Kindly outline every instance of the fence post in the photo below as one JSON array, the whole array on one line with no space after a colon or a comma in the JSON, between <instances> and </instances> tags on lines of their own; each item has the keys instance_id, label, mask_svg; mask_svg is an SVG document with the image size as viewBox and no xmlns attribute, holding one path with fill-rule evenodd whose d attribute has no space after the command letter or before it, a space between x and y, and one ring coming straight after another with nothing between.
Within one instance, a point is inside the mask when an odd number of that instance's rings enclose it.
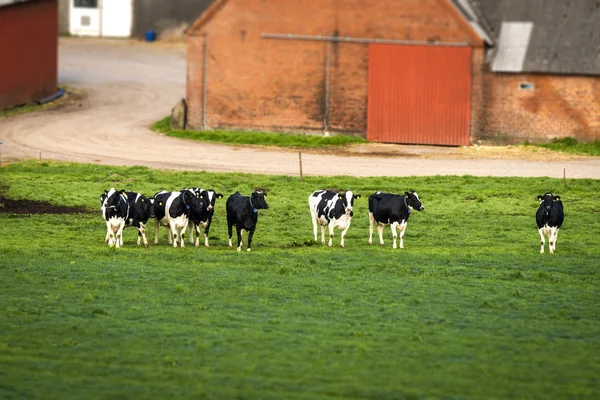
<instances>
[{"instance_id":1,"label":"fence post","mask_svg":"<svg viewBox=\"0 0 600 400\"><path fill-rule=\"evenodd\" d=\"M303 178L302 161L302 156L301 152L298 153L299 157L299 173L300 181L301 183L303 182Z\"/></svg>"}]
</instances>

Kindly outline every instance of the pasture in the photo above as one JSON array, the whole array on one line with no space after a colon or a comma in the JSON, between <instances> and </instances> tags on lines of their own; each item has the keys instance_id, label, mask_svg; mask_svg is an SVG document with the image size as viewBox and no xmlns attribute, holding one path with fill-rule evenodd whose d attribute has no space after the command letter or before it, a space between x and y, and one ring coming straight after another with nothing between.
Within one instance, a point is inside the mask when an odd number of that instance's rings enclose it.
<instances>
[{"instance_id":1,"label":"pasture","mask_svg":"<svg viewBox=\"0 0 600 400\"><path fill-rule=\"evenodd\" d=\"M600 180L569 180L565 191L560 180L544 178L413 177L397 178L306 177L301 184L296 177L184 172L31 161L8 165L0 170L0 194L8 198L46 201L56 205L85 206L92 214L0 214L0 399L46 398L85 399L103 398L308 399L600 399L600 218ZM153 245L153 224L148 249L136 246L137 230L126 228L123 249L110 248L103 242L106 232L98 196L109 187L139 191L149 196L161 189L179 189L184 186L212 187L227 196L237 190L247 196L253 187L268 187L269 210L261 210L251 253L228 248L224 198L217 202L208 248L172 248L167 244L165 228L161 229L159 246ZM410 189L418 191L426 211L412 213L404 239L405 249L393 250L389 226L384 231L385 246L368 245L368 195L376 190L400 192ZM320 188L350 189L364 197L355 201L353 220L343 249L338 247L341 232L336 230L332 248L313 242L307 195ZM556 254L539 254L539 237L535 224L536 196L547 191L560 195L565 206L565 222L559 233Z\"/></svg>"}]
</instances>

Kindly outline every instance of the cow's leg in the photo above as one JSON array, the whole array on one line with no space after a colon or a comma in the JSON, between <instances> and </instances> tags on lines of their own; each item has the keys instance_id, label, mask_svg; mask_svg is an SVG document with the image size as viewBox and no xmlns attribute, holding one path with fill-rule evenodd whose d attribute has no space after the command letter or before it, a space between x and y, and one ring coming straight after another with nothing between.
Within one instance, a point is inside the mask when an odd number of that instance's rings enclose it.
<instances>
[{"instance_id":1,"label":"cow's leg","mask_svg":"<svg viewBox=\"0 0 600 400\"><path fill-rule=\"evenodd\" d=\"M349 220L345 228L342 232L341 234L341 238L340 247L344 248L344 239L346 234L349 229L350 225L350 221Z\"/></svg>"},{"instance_id":2,"label":"cow's leg","mask_svg":"<svg viewBox=\"0 0 600 400\"><path fill-rule=\"evenodd\" d=\"M181 246L182 248L185 247L185 234L189 221L190 220L186 221L181 229L180 238Z\"/></svg>"},{"instance_id":3,"label":"cow's leg","mask_svg":"<svg viewBox=\"0 0 600 400\"><path fill-rule=\"evenodd\" d=\"M370 212L369 215L369 237L368 244L372 244L373 227L374 227L375 221L373 214L373 213Z\"/></svg>"},{"instance_id":4,"label":"cow's leg","mask_svg":"<svg viewBox=\"0 0 600 400\"><path fill-rule=\"evenodd\" d=\"M159 225L160 225L158 219L155 218L154 220L155 222L155 233L154 244L157 245L158 245L158 241Z\"/></svg>"},{"instance_id":5,"label":"cow's leg","mask_svg":"<svg viewBox=\"0 0 600 400\"><path fill-rule=\"evenodd\" d=\"M140 222L139 223L139 233L141 236L143 243L145 247L148 247L148 240L147 240L145 228L146 226L144 223ZM138 238L138 245L140 245L139 239L139 235Z\"/></svg>"},{"instance_id":6,"label":"cow's leg","mask_svg":"<svg viewBox=\"0 0 600 400\"><path fill-rule=\"evenodd\" d=\"M108 222L107 223L107 232L105 238L105 243L108 243L109 239L110 233L111 230L109 229Z\"/></svg>"},{"instance_id":7,"label":"cow's leg","mask_svg":"<svg viewBox=\"0 0 600 400\"><path fill-rule=\"evenodd\" d=\"M391 229L393 238L393 249L396 249L397 247L398 226L398 222L394 222L390 225Z\"/></svg>"},{"instance_id":8,"label":"cow's leg","mask_svg":"<svg viewBox=\"0 0 600 400\"><path fill-rule=\"evenodd\" d=\"M314 237L315 242L317 241L318 227L318 221L316 215L312 212L311 211L311 216L312 220Z\"/></svg>"},{"instance_id":9,"label":"cow's leg","mask_svg":"<svg viewBox=\"0 0 600 400\"><path fill-rule=\"evenodd\" d=\"M380 245L384 245L383 235L383 231L385 226L382 224L378 224L377 228L378 232Z\"/></svg>"},{"instance_id":10,"label":"cow's leg","mask_svg":"<svg viewBox=\"0 0 600 400\"><path fill-rule=\"evenodd\" d=\"M228 236L229 240L228 243L229 247L232 247L232 225L230 221L228 219Z\"/></svg>"},{"instance_id":11,"label":"cow's leg","mask_svg":"<svg viewBox=\"0 0 600 400\"><path fill-rule=\"evenodd\" d=\"M173 221L169 221L169 224L170 232L172 235L172 240L170 237L169 244L172 244L174 248L177 248L178 240L179 239L178 234L178 229L176 225Z\"/></svg>"},{"instance_id":12,"label":"cow's leg","mask_svg":"<svg viewBox=\"0 0 600 400\"><path fill-rule=\"evenodd\" d=\"M544 249L545 241L544 232L543 228L537 229L540 236L541 241L541 245L540 254L542 254L544 253Z\"/></svg>"},{"instance_id":13,"label":"cow's leg","mask_svg":"<svg viewBox=\"0 0 600 400\"><path fill-rule=\"evenodd\" d=\"M334 221L331 221L328 226L329 230L329 237L328 246L331 247L332 245L332 240L334 236L334 230L335 226L333 222Z\"/></svg>"},{"instance_id":14,"label":"cow's leg","mask_svg":"<svg viewBox=\"0 0 600 400\"><path fill-rule=\"evenodd\" d=\"M326 228L325 225L321 225L321 231L322 241L321 239L322 244L325 244L325 232Z\"/></svg>"},{"instance_id":15,"label":"cow's leg","mask_svg":"<svg viewBox=\"0 0 600 400\"><path fill-rule=\"evenodd\" d=\"M108 221L107 222L107 231L108 243L109 247L115 246L114 245L114 232L112 228L112 224Z\"/></svg>"},{"instance_id":16,"label":"cow's leg","mask_svg":"<svg viewBox=\"0 0 600 400\"><path fill-rule=\"evenodd\" d=\"M169 245L173 245L173 233L171 229L170 230L170 225L168 225L167 228L168 243Z\"/></svg>"},{"instance_id":17,"label":"cow's leg","mask_svg":"<svg viewBox=\"0 0 600 400\"><path fill-rule=\"evenodd\" d=\"M552 227L551 229L550 227L549 240L549 251L551 254L554 253L555 249L557 236L558 232L558 228L556 227Z\"/></svg>"},{"instance_id":18,"label":"cow's leg","mask_svg":"<svg viewBox=\"0 0 600 400\"><path fill-rule=\"evenodd\" d=\"M398 228L400 231L400 249L402 249L404 248L403 239L405 232L407 224L407 223L403 221L398 227Z\"/></svg>"},{"instance_id":19,"label":"cow's leg","mask_svg":"<svg viewBox=\"0 0 600 400\"><path fill-rule=\"evenodd\" d=\"M242 228L236 226L236 230L238 242L237 252L241 251L242 241Z\"/></svg>"},{"instance_id":20,"label":"cow's leg","mask_svg":"<svg viewBox=\"0 0 600 400\"><path fill-rule=\"evenodd\" d=\"M255 230L253 229L249 231L248 236L248 244L247 251L251 251L251 245L254 233Z\"/></svg>"},{"instance_id":21,"label":"cow's leg","mask_svg":"<svg viewBox=\"0 0 600 400\"><path fill-rule=\"evenodd\" d=\"M123 237L123 232L125 225L125 221L122 221L120 224L116 233L116 248L123 246L123 240L122 235Z\"/></svg>"},{"instance_id":22,"label":"cow's leg","mask_svg":"<svg viewBox=\"0 0 600 400\"><path fill-rule=\"evenodd\" d=\"M555 234L554 237L553 246L553 250L556 251L556 247L557 241L558 236L559 228L556 228Z\"/></svg>"},{"instance_id":23,"label":"cow's leg","mask_svg":"<svg viewBox=\"0 0 600 400\"><path fill-rule=\"evenodd\" d=\"M195 232L196 238L194 243L195 247L199 247L200 245L200 240L201 230L199 225L194 226L196 227L192 227L189 229L195 229Z\"/></svg>"},{"instance_id":24,"label":"cow's leg","mask_svg":"<svg viewBox=\"0 0 600 400\"><path fill-rule=\"evenodd\" d=\"M197 241L198 240L194 241L194 233L196 230L196 240L198 237L198 233L195 226L194 222L190 221L189 224L190 231L189 232L189 244L195 244ZM198 247L198 245L195 246Z\"/></svg>"},{"instance_id":25,"label":"cow's leg","mask_svg":"<svg viewBox=\"0 0 600 400\"><path fill-rule=\"evenodd\" d=\"M210 218L209 218L206 226L204 230L204 245L205 247L209 247L208 236L209 236L209 232L212 221L212 217Z\"/></svg>"}]
</instances>

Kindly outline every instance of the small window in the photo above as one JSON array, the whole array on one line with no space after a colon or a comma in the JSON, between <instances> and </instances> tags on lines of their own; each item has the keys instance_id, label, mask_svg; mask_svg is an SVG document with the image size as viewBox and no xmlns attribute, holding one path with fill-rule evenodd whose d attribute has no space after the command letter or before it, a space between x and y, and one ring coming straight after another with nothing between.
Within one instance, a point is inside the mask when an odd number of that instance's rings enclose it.
<instances>
[{"instance_id":1,"label":"small window","mask_svg":"<svg viewBox=\"0 0 600 400\"><path fill-rule=\"evenodd\" d=\"M524 83L520 83L519 87L521 91L522 90L534 90L534 85L531 83L526 82Z\"/></svg>"},{"instance_id":2,"label":"small window","mask_svg":"<svg viewBox=\"0 0 600 400\"><path fill-rule=\"evenodd\" d=\"M74 0L74 6L77 8L98 8L98 0Z\"/></svg>"}]
</instances>

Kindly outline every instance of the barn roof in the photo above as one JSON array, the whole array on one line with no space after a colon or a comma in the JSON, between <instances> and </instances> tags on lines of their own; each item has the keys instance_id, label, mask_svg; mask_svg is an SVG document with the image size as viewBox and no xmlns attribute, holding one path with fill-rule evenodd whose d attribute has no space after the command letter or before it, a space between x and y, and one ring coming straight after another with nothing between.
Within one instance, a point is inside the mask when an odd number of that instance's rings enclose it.
<instances>
[{"instance_id":1,"label":"barn roof","mask_svg":"<svg viewBox=\"0 0 600 400\"><path fill-rule=\"evenodd\" d=\"M470 0L485 20L491 33L496 41L491 67L494 72L514 72L547 73L600 76L600 0Z\"/></svg>"}]
</instances>

